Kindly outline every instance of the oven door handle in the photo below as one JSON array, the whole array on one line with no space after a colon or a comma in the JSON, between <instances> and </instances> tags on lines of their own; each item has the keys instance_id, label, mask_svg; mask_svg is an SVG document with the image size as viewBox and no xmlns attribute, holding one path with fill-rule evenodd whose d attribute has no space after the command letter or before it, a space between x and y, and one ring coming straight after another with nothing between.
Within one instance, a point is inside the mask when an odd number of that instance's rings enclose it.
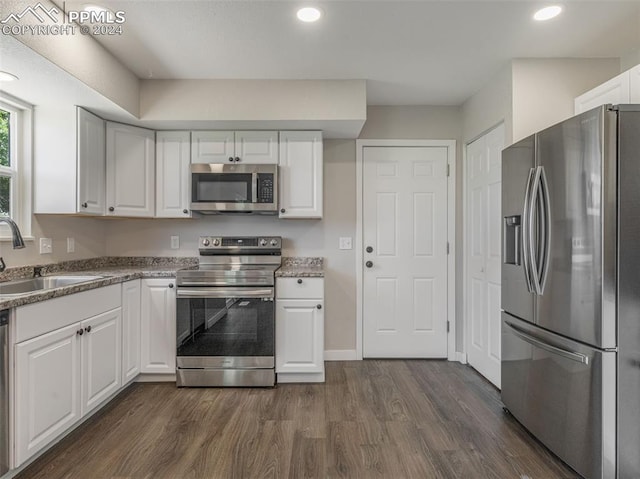
<instances>
[{"instance_id":1,"label":"oven door handle","mask_svg":"<svg viewBox=\"0 0 640 479\"><path fill-rule=\"evenodd\" d=\"M194 288L186 288L178 287L176 292L177 298L274 298L274 288L224 288L216 287Z\"/></svg>"}]
</instances>

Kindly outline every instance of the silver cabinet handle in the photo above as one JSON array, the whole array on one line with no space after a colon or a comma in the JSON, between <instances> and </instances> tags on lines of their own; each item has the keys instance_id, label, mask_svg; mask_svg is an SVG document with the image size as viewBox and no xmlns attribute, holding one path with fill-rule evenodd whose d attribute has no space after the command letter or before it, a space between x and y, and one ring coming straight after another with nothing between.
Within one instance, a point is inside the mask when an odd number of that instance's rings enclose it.
<instances>
[{"instance_id":1,"label":"silver cabinet handle","mask_svg":"<svg viewBox=\"0 0 640 479\"><path fill-rule=\"evenodd\" d=\"M566 350L546 343L526 333L507 321L505 321L505 324L510 327L513 333L521 339L528 343L552 353L574 361L588 365L589 363L589 357L583 354Z\"/></svg>"},{"instance_id":2,"label":"silver cabinet handle","mask_svg":"<svg viewBox=\"0 0 640 479\"><path fill-rule=\"evenodd\" d=\"M187 288L179 287L176 291L177 298L274 298L274 288L245 288L241 287L237 288L230 287L210 288Z\"/></svg>"}]
</instances>

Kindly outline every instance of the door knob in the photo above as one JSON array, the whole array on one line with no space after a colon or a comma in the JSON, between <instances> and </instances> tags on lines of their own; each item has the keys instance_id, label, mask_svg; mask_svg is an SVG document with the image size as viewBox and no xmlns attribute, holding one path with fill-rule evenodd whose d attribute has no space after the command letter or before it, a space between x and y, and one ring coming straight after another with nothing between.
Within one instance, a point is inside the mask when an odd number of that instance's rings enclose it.
<instances>
[{"instance_id":1,"label":"door knob","mask_svg":"<svg viewBox=\"0 0 640 479\"><path fill-rule=\"evenodd\" d=\"M91 332L92 327L91 326L87 326L85 329L85 330L87 333Z\"/></svg>"},{"instance_id":2,"label":"door knob","mask_svg":"<svg viewBox=\"0 0 640 479\"><path fill-rule=\"evenodd\" d=\"M234 161L233 157L229 157L228 160L230 162L234 162Z\"/></svg>"},{"instance_id":3,"label":"door knob","mask_svg":"<svg viewBox=\"0 0 640 479\"><path fill-rule=\"evenodd\" d=\"M82 203L82 208L86 208L88 207L88 203L86 202Z\"/></svg>"},{"instance_id":4,"label":"door knob","mask_svg":"<svg viewBox=\"0 0 640 479\"><path fill-rule=\"evenodd\" d=\"M373 266L373 262L371 261L367 261L365 264L365 265L367 268L371 268Z\"/></svg>"},{"instance_id":5,"label":"door knob","mask_svg":"<svg viewBox=\"0 0 640 479\"><path fill-rule=\"evenodd\" d=\"M240 162L241 161L239 157L235 157L234 161L236 162Z\"/></svg>"},{"instance_id":6,"label":"door knob","mask_svg":"<svg viewBox=\"0 0 640 479\"><path fill-rule=\"evenodd\" d=\"M366 252L368 253L372 253L373 252L373 248L371 246L367 246L366 248Z\"/></svg>"},{"instance_id":7,"label":"door knob","mask_svg":"<svg viewBox=\"0 0 640 479\"><path fill-rule=\"evenodd\" d=\"M76 331L76 333L77 335L82 336L84 334L84 330L82 328Z\"/></svg>"},{"instance_id":8,"label":"door knob","mask_svg":"<svg viewBox=\"0 0 640 479\"><path fill-rule=\"evenodd\" d=\"M318 309L322 309L322 305L320 304L319 304L315 307Z\"/></svg>"},{"instance_id":9,"label":"door knob","mask_svg":"<svg viewBox=\"0 0 640 479\"><path fill-rule=\"evenodd\" d=\"M303 280L302 279L298 279L297 282L298 284L302 284Z\"/></svg>"},{"instance_id":10,"label":"door knob","mask_svg":"<svg viewBox=\"0 0 640 479\"><path fill-rule=\"evenodd\" d=\"M280 211L280 213L285 213L286 212L285 208L281 208Z\"/></svg>"},{"instance_id":11,"label":"door knob","mask_svg":"<svg viewBox=\"0 0 640 479\"><path fill-rule=\"evenodd\" d=\"M173 288L174 286L171 282L168 286L169 288Z\"/></svg>"},{"instance_id":12,"label":"door knob","mask_svg":"<svg viewBox=\"0 0 640 479\"><path fill-rule=\"evenodd\" d=\"M188 214L188 209L183 209L183 214Z\"/></svg>"},{"instance_id":13,"label":"door knob","mask_svg":"<svg viewBox=\"0 0 640 479\"><path fill-rule=\"evenodd\" d=\"M114 207L110 207L108 208L110 212L112 212L116 209Z\"/></svg>"}]
</instances>

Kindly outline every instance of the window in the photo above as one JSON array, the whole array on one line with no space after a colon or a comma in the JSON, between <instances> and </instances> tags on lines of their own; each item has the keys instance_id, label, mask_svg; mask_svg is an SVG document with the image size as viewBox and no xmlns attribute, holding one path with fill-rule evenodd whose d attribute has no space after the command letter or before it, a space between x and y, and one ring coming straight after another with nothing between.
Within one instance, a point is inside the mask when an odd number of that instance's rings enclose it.
<instances>
[{"instance_id":1,"label":"window","mask_svg":"<svg viewBox=\"0 0 640 479\"><path fill-rule=\"evenodd\" d=\"M32 110L30 106L21 101L2 93L0 97L0 216L10 216L18 224L24 237L29 237L31 233L31 127ZM7 239L11 237L10 230L3 223L0 227L0 239Z\"/></svg>"}]
</instances>

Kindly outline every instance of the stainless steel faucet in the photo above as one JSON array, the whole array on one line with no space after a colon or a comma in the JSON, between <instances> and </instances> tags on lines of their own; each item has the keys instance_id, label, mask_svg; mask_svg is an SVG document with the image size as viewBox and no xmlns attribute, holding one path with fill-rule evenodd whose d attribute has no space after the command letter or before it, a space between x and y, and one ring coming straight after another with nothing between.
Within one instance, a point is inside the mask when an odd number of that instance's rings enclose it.
<instances>
[{"instance_id":1,"label":"stainless steel faucet","mask_svg":"<svg viewBox=\"0 0 640 479\"><path fill-rule=\"evenodd\" d=\"M10 217L0 217L0 223L7 223L11 230L12 234L13 249L21 249L25 247L24 241L18 226ZM6 265L2 257L0 257L0 273L6 269Z\"/></svg>"}]
</instances>

